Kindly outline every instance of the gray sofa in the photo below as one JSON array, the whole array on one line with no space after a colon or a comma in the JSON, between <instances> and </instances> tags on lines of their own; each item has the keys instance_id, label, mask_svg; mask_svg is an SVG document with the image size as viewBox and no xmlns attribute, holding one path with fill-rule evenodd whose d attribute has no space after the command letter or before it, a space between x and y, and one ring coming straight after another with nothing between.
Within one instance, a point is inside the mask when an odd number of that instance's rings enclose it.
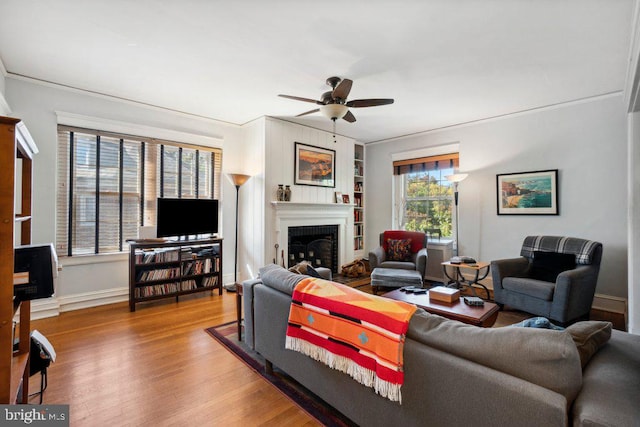
<instances>
[{"instance_id":1,"label":"gray sofa","mask_svg":"<svg viewBox=\"0 0 640 427\"><path fill-rule=\"evenodd\" d=\"M640 337L613 330L609 341L590 349L594 354L583 369L581 365L581 355L569 331L528 328L503 328L483 329L453 321L418 310L411 320L404 349L405 382L402 387L402 405L384 398L349 377L297 352L284 349L285 333L293 288L305 276L295 275L274 264L261 268L260 279L243 282L245 317L245 340L265 358L359 425L374 426L400 425L405 426L568 426L627 426L638 425L640 410L637 400L640 390ZM570 328L598 326L603 322L579 322Z\"/></svg>"}]
</instances>

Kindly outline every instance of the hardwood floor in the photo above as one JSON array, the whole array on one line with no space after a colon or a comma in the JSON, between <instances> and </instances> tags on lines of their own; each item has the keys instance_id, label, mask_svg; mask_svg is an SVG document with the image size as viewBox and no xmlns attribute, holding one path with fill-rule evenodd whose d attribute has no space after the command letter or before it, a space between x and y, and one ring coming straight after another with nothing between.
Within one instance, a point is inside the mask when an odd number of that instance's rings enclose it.
<instances>
[{"instance_id":1,"label":"hardwood floor","mask_svg":"<svg viewBox=\"0 0 640 427\"><path fill-rule=\"evenodd\" d=\"M40 331L50 340L57 353L57 360L48 370L49 384L44 396L44 404L69 404L71 426L95 425L134 426L153 425L263 425L294 426L318 425L313 419L208 335L204 328L235 320L235 295L225 292L222 296L206 294L186 297L177 303L171 299L138 306L137 312L129 313L128 302L64 313L59 316L32 322L32 328ZM30 391L39 389L40 375L31 377ZM34 396L30 403L39 402Z\"/></svg>"}]
</instances>

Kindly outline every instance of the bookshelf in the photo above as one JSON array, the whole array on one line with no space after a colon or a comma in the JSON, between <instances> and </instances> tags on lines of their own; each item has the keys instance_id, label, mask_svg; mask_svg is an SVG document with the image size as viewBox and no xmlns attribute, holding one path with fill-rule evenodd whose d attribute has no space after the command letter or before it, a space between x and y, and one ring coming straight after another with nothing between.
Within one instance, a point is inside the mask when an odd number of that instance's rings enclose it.
<instances>
[{"instance_id":1,"label":"bookshelf","mask_svg":"<svg viewBox=\"0 0 640 427\"><path fill-rule=\"evenodd\" d=\"M32 158L39 151L24 124L18 119L0 116L0 260L0 352L0 404L28 403L30 335L30 301L14 301L14 252L16 244L25 245L31 243L32 172ZM13 320L19 309L19 324L15 329ZM19 338L18 348L14 351L14 342Z\"/></svg>"},{"instance_id":2,"label":"bookshelf","mask_svg":"<svg viewBox=\"0 0 640 427\"><path fill-rule=\"evenodd\" d=\"M129 299L130 311L135 311L136 303L165 298L175 297L177 303L179 296L194 293L218 289L218 294L222 295L222 238L217 238L164 242L154 241L130 241L130 256L129 279L130 295Z\"/></svg>"},{"instance_id":3,"label":"bookshelf","mask_svg":"<svg viewBox=\"0 0 640 427\"><path fill-rule=\"evenodd\" d=\"M364 218L364 145L359 144L355 144L354 149L354 221L354 254L356 258L362 258L364 255L364 225L365 227Z\"/></svg>"}]
</instances>

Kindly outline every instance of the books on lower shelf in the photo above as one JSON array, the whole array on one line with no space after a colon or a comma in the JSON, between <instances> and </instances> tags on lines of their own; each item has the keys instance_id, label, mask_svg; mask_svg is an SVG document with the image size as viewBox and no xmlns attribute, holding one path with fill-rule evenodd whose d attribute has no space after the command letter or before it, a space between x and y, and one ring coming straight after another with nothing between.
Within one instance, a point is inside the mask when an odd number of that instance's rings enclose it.
<instances>
[{"instance_id":1,"label":"books on lower shelf","mask_svg":"<svg viewBox=\"0 0 640 427\"><path fill-rule=\"evenodd\" d=\"M139 287L135 289L135 296L138 298L154 296L159 295L164 295L177 292L178 290L178 283L166 283L162 284L146 286Z\"/></svg>"},{"instance_id":2,"label":"books on lower shelf","mask_svg":"<svg viewBox=\"0 0 640 427\"><path fill-rule=\"evenodd\" d=\"M197 287L196 281L192 279L188 280L187 280L180 283L180 290L183 291L190 290L198 288Z\"/></svg>"},{"instance_id":3,"label":"books on lower shelf","mask_svg":"<svg viewBox=\"0 0 640 427\"><path fill-rule=\"evenodd\" d=\"M179 266L174 268L156 269L140 271L135 279L139 282L150 281L166 279L177 277L180 275L180 270Z\"/></svg>"},{"instance_id":4,"label":"books on lower shelf","mask_svg":"<svg viewBox=\"0 0 640 427\"><path fill-rule=\"evenodd\" d=\"M206 276L208 277L204 277L202 281L202 286L205 287L213 287L217 285L218 277L219 276Z\"/></svg>"}]
</instances>

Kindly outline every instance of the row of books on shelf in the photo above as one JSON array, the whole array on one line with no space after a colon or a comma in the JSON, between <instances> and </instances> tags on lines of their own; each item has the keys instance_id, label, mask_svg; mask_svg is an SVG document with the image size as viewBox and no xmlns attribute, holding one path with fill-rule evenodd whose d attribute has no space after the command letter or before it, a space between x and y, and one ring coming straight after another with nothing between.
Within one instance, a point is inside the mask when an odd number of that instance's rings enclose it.
<instances>
[{"instance_id":1,"label":"row of books on shelf","mask_svg":"<svg viewBox=\"0 0 640 427\"><path fill-rule=\"evenodd\" d=\"M354 227L354 236L362 236L364 233L364 225L362 224L355 224Z\"/></svg>"},{"instance_id":2,"label":"row of books on shelf","mask_svg":"<svg viewBox=\"0 0 640 427\"><path fill-rule=\"evenodd\" d=\"M202 280L202 287L213 287L217 285L218 277L219 276L207 276L209 277L204 277Z\"/></svg>"},{"instance_id":3,"label":"row of books on shelf","mask_svg":"<svg viewBox=\"0 0 640 427\"><path fill-rule=\"evenodd\" d=\"M354 196L354 203L356 207L362 207L362 196L357 194L355 195Z\"/></svg>"},{"instance_id":4,"label":"row of books on shelf","mask_svg":"<svg viewBox=\"0 0 640 427\"><path fill-rule=\"evenodd\" d=\"M364 247L363 242L363 238L361 237L358 237L354 238L354 250L362 250Z\"/></svg>"},{"instance_id":5,"label":"row of books on shelf","mask_svg":"<svg viewBox=\"0 0 640 427\"><path fill-rule=\"evenodd\" d=\"M360 164L355 164L354 167L354 174L357 176L363 176L363 166Z\"/></svg>"},{"instance_id":6,"label":"row of books on shelf","mask_svg":"<svg viewBox=\"0 0 640 427\"><path fill-rule=\"evenodd\" d=\"M147 250L143 250L137 249L135 252L135 260L136 264L144 264L166 262L178 261L180 258L180 250L177 248L157 248L155 249Z\"/></svg>"},{"instance_id":7,"label":"row of books on shelf","mask_svg":"<svg viewBox=\"0 0 640 427\"><path fill-rule=\"evenodd\" d=\"M136 281L140 282L166 279L180 276L180 268L176 267L175 268L157 269L141 271L136 275Z\"/></svg>"},{"instance_id":8,"label":"row of books on shelf","mask_svg":"<svg viewBox=\"0 0 640 427\"><path fill-rule=\"evenodd\" d=\"M358 182L354 183L354 191L357 192L362 192L363 190L363 183L361 182Z\"/></svg>"},{"instance_id":9,"label":"row of books on shelf","mask_svg":"<svg viewBox=\"0 0 640 427\"><path fill-rule=\"evenodd\" d=\"M364 217L363 212L362 210L354 210L354 222L362 222Z\"/></svg>"},{"instance_id":10,"label":"row of books on shelf","mask_svg":"<svg viewBox=\"0 0 640 427\"><path fill-rule=\"evenodd\" d=\"M183 275L190 275L207 274L215 271L219 271L220 265L220 258L205 258L207 259L196 260L188 262L183 265ZM213 268L215 264L215 269Z\"/></svg>"},{"instance_id":11,"label":"row of books on shelf","mask_svg":"<svg viewBox=\"0 0 640 427\"><path fill-rule=\"evenodd\" d=\"M183 291L195 290L199 287L195 279L190 279L184 281L137 287L135 289L135 298L141 298L162 295L166 295L178 292L178 290ZM215 287L218 280L218 276L204 277L200 287Z\"/></svg>"},{"instance_id":12,"label":"row of books on shelf","mask_svg":"<svg viewBox=\"0 0 640 427\"><path fill-rule=\"evenodd\" d=\"M139 287L135 289L135 296L138 298L154 296L159 295L165 295L178 292L178 283L165 283L161 284L149 286Z\"/></svg>"},{"instance_id":13,"label":"row of books on shelf","mask_svg":"<svg viewBox=\"0 0 640 427\"><path fill-rule=\"evenodd\" d=\"M192 248L169 248L167 249L136 250L135 255L135 264L147 264L167 262L186 261L200 257L207 256L214 256L219 254L214 248L199 249L194 253Z\"/></svg>"}]
</instances>

